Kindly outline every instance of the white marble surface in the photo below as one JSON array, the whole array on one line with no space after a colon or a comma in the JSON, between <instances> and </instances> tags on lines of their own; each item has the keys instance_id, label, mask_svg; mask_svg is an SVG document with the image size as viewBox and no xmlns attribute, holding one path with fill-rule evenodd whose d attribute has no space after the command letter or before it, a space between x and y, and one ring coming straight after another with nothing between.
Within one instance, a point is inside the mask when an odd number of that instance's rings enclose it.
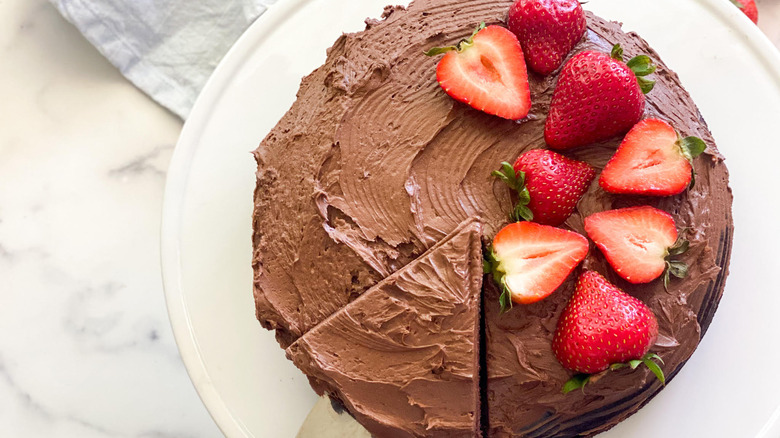
<instances>
[{"instance_id":1,"label":"white marble surface","mask_svg":"<svg viewBox=\"0 0 780 438\"><path fill-rule=\"evenodd\" d=\"M180 361L168 323L160 278L159 255L159 223L165 172L182 124L123 79L45 0L0 0L0 243L0 437L213 437L221 435L201 404ZM761 28L780 45L780 0L759 0Z\"/></svg>"},{"instance_id":2,"label":"white marble surface","mask_svg":"<svg viewBox=\"0 0 780 438\"><path fill-rule=\"evenodd\" d=\"M0 437L210 437L221 436L193 389L176 349L167 317L160 277L159 254L159 226L165 172L182 123L134 88L112 67L44 0L1 0L0 5L0 225Z\"/></svg>"}]
</instances>

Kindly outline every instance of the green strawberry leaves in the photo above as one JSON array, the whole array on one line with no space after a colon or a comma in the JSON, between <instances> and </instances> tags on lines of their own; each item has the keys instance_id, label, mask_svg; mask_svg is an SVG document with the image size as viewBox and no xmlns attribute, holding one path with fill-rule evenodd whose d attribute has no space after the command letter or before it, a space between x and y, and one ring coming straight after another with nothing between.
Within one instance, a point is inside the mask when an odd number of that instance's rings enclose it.
<instances>
[{"instance_id":1,"label":"green strawberry leaves","mask_svg":"<svg viewBox=\"0 0 780 438\"><path fill-rule=\"evenodd\" d=\"M528 206L530 202L530 194L525 184L525 173L521 171L516 172L511 164L507 162L501 162L501 170L495 170L490 174L498 178L518 194L518 201L513 210L510 216L513 221L517 222L525 220L528 221L533 221L533 213Z\"/></svg>"},{"instance_id":2,"label":"green strawberry leaves","mask_svg":"<svg viewBox=\"0 0 780 438\"><path fill-rule=\"evenodd\" d=\"M648 353L639 359L631 360L626 363L618 363L610 365L609 369L613 371L628 367L634 370L643 364L654 374L664 386L666 381L662 368L654 361L658 360L662 365L664 363L661 357L654 353ZM562 392L565 394L577 389L584 390L585 385L590 382L592 375L588 374L580 373L575 375L563 385Z\"/></svg>"},{"instance_id":3,"label":"green strawberry leaves","mask_svg":"<svg viewBox=\"0 0 780 438\"><path fill-rule=\"evenodd\" d=\"M638 82L641 90L644 94L648 94L654 88L655 82L656 81L649 80L645 78L637 76L637 80Z\"/></svg>"},{"instance_id":4,"label":"green strawberry leaves","mask_svg":"<svg viewBox=\"0 0 780 438\"><path fill-rule=\"evenodd\" d=\"M485 254L485 258L483 261L483 273L487 274L491 274L495 282L501 287L502 291L501 295L499 296L500 314L503 314L512 309L513 305L510 292L504 280L504 272L498 269L499 264L495 257L494 251L487 251Z\"/></svg>"},{"instance_id":5,"label":"green strawberry leaves","mask_svg":"<svg viewBox=\"0 0 780 438\"><path fill-rule=\"evenodd\" d=\"M638 83L643 94L649 93L654 87L655 82L644 77L655 72L657 67L647 55L639 55L629 60L626 64L634 73L636 75ZM611 52L610 56L614 59L622 62L624 52L620 44L615 44Z\"/></svg>"},{"instance_id":6,"label":"green strawberry leaves","mask_svg":"<svg viewBox=\"0 0 780 438\"><path fill-rule=\"evenodd\" d=\"M641 90L645 94L649 93L654 87L655 81L647 79L644 77L655 72L657 68L648 56L644 55L639 55L628 61L626 65L635 73Z\"/></svg>"},{"instance_id":7,"label":"green strawberry leaves","mask_svg":"<svg viewBox=\"0 0 780 438\"><path fill-rule=\"evenodd\" d=\"M628 61L626 65L639 77L646 76L655 72L658 67L654 65L649 57L645 55L640 55L635 57Z\"/></svg>"},{"instance_id":8,"label":"green strawberry leaves","mask_svg":"<svg viewBox=\"0 0 780 438\"><path fill-rule=\"evenodd\" d=\"M446 53L452 51L462 52L464 50L473 45L473 39L476 34L480 31L486 27L485 23L481 22L474 31L470 37L461 40L454 46L434 47L423 53L430 57L435 56Z\"/></svg>"},{"instance_id":9,"label":"green strawberry leaves","mask_svg":"<svg viewBox=\"0 0 780 438\"><path fill-rule=\"evenodd\" d=\"M688 276L688 267L686 263L679 261L667 261L666 264L667 266L664 275L664 286L668 291L668 284L670 280L670 276L673 276L682 279Z\"/></svg>"},{"instance_id":10,"label":"green strawberry leaves","mask_svg":"<svg viewBox=\"0 0 780 438\"><path fill-rule=\"evenodd\" d=\"M584 387L590 380L591 375L587 374L580 373L575 375L569 380L564 384L562 391L565 394L577 389L582 389L584 392Z\"/></svg>"},{"instance_id":11,"label":"green strawberry leaves","mask_svg":"<svg viewBox=\"0 0 780 438\"><path fill-rule=\"evenodd\" d=\"M632 370L637 368L640 364L645 364L656 377L661 381L662 385L665 385L665 376L660 366L653 360L657 360L663 364L664 362L659 355L652 353L648 353L640 359L632 360L627 363L620 363L611 365L609 370L617 370L629 366Z\"/></svg>"},{"instance_id":12,"label":"green strawberry leaves","mask_svg":"<svg viewBox=\"0 0 780 438\"><path fill-rule=\"evenodd\" d=\"M679 138L676 144L680 147L682 155L691 163L692 169L692 176L689 188L694 188L696 174L693 168L693 159L699 156L705 151L707 146L704 141L697 137L690 136L683 138Z\"/></svg>"},{"instance_id":13,"label":"green strawberry leaves","mask_svg":"<svg viewBox=\"0 0 780 438\"><path fill-rule=\"evenodd\" d=\"M502 281L502 292L499 298L500 310L500 314L504 314L513 308L513 303L511 297L511 293L505 284Z\"/></svg>"},{"instance_id":14,"label":"green strawberry leaves","mask_svg":"<svg viewBox=\"0 0 780 438\"><path fill-rule=\"evenodd\" d=\"M705 151L707 146L705 142L699 138L693 136L689 136L678 140L678 144L681 148L683 155L690 161L691 161Z\"/></svg>"},{"instance_id":15,"label":"green strawberry leaves","mask_svg":"<svg viewBox=\"0 0 780 438\"><path fill-rule=\"evenodd\" d=\"M620 44L615 44L612 49L610 56L610 57L614 59L622 62L623 60L623 50Z\"/></svg>"},{"instance_id":16,"label":"green strawberry leaves","mask_svg":"<svg viewBox=\"0 0 780 438\"><path fill-rule=\"evenodd\" d=\"M664 272L663 281L665 289L668 290L668 285L672 275L673 276L681 279L687 277L688 273L688 267L685 262L678 260L673 260L672 257L681 255L688 251L690 245L689 241L680 236L674 245L667 249L667 255L665 259L666 267Z\"/></svg>"}]
</instances>

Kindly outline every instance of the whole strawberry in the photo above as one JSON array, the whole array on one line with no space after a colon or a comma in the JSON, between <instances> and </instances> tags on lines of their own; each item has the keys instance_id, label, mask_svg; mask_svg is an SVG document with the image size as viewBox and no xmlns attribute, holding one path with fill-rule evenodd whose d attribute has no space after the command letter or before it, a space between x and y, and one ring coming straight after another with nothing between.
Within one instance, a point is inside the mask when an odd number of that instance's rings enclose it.
<instances>
[{"instance_id":1,"label":"whole strawberry","mask_svg":"<svg viewBox=\"0 0 780 438\"><path fill-rule=\"evenodd\" d=\"M758 11L754 0L730 0L736 6L749 18L756 24L758 23Z\"/></svg>"},{"instance_id":2,"label":"whole strawberry","mask_svg":"<svg viewBox=\"0 0 780 438\"><path fill-rule=\"evenodd\" d=\"M559 319L552 343L553 352L560 363L567 369L586 374L594 374L611 368L618 368L627 363L634 368L640 363L644 363L664 382L663 374L658 366L652 360L657 355L647 355L658 337L658 324L655 315L644 303L620 290L595 271L584 271L579 277L575 292ZM567 383L566 391L583 386L587 381L587 377L580 376Z\"/></svg>"},{"instance_id":3,"label":"whole strawberry","mask_svg":"<svg viewBox=\"0 0 780 438\"><path fill-rule=\"evenodd\" d=\"M551 73L559 67L567 55L584 35L586 28L586 22L583 10L578 0L518 0L510 7L507 24L509 29L517 36L523 48L529 67L534 71L545 76Z\"/></svg>"},{"instance_id":4,"label":"whole strawberry","mask_svg":"<svg viewBox=\"0 0 780 438\"><path fill-rule=\"evenodd\" d=\"M595 171L591 166L584 162L574 160L549 150L531 150L520 155L514 164L513 169L516 174L524 176L525 187L528 191L528 197L519 196L519 205L525 203L532 213L532 221L542 224L556 226L560 225L572 214L578 201L587 190L595 175Z\"/></svg>"},{"instance_id":5,"label":"whole strawberry","mask_svg":"<svg viewBox=\"0 0 780 438\"><path fill-rule=\"evenodd\" d=\"M643 78L657 69L646 55L637 56L625 64L622 60L622 48L617 44L610 55L600 52L588 51L577 54L564 65L556 88L553 95L544 133L547 144L554 149L567 149L609 139L615 136L624 134L642 118L645 105L645 95L654 87L654 82Z\"/></svg>"}]
</instances>

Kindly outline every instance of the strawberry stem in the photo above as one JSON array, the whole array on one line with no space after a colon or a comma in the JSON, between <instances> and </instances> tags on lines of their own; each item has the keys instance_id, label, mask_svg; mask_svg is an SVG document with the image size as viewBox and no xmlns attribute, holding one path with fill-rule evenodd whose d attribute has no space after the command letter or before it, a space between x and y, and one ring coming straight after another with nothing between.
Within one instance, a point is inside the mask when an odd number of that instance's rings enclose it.
<instances>
[{"instance_id":1,"label":"strawberry stem","mask_svg":"<svg viewBox=\"0 0 780 438\"><path fill-rule=\"evenodd\" d=\"M434 56L446 53L452 51L462 52L464 50L472 46L473 44L473 39L477 33L486 27L485 23L481 22L473 32L471 36L467 38L460 40L456 45L452 46L438 47L434 47L423 53L427 56Z\"/></svg>"},{"instance_id":2,"label":"strawberry stem","mask_svg":"<svg viewBox=\"0 0 780 438\"><path fill-rule=\"evenodd\" d=\"M502 181L518 194L518 201L509 217L514 221L519 222L524 220L529 221L533 221L533 213L528 206L530 202L530 193L525 185L525 173L521 171L516 172L511 164L507 162L501 162L501 170L494 170L491 174Z\"/></svg>"}]
</instances>

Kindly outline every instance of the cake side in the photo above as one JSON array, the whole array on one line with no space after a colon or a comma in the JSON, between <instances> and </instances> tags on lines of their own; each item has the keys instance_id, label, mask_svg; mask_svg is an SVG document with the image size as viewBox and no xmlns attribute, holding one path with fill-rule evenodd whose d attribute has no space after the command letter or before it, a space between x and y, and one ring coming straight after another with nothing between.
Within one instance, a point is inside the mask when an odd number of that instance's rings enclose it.
<instances>
[{"instance_id":1,"label":"cake side","mask_svg":"<svg viewBox=\"0 0 780 438\"><path fill-rule=\"evenodd\" d=\"M390 437L413 436L475 436L480 430L479 363L479 336L482 275L481 224L471 219L426 254L392 275L308 332L287 349L287 356L311 379L313 387L321 394L326 393L340 400L373 435Z\"/></svg>"}]
</instances>

